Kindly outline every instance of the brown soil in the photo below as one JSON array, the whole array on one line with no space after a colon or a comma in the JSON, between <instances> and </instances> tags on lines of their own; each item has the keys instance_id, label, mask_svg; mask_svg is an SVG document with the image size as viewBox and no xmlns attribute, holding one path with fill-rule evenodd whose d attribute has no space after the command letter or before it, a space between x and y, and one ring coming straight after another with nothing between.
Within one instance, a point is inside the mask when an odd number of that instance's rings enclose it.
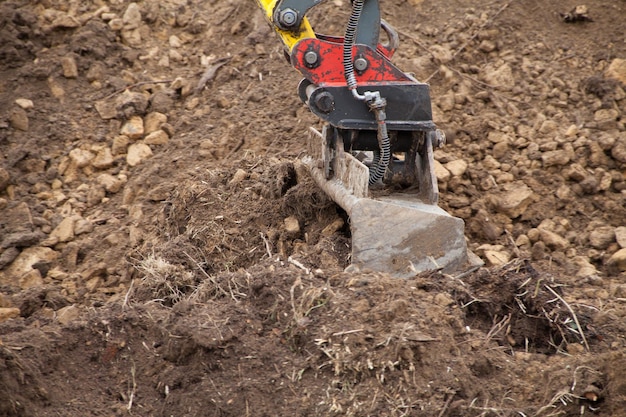
<instances>
[{"instance_id":1,"label":"brown soil","mask_svg":"<svg viewBox=\"0 0 626 417\"><path fill-rule=\"evenodd\" d=\"M296 96L298 74L285 63L279 39L270 32L254 1L167 0L138 3L139 21L133 19L128 2L38 1L4 0L0 7L0 416L579 416L626 416L626 274L615 258L621 247L615 231L626 224L626 88L607 67L626 56L625 0L598 0L588 3L590 21L565 22L562 15L577 6L576 2L427 0L382 2L383 16L400 31L401 45L394 62L431 84L436 123L448 133L448 144L435 155L441 164L462 160L469 164L465 173L440 179L441 207L466 221L469 246L488 261L489 266L455 276L429 272L404 280L369 272L344 272L350 256L349 222L344 212L316 188L300 161L310 126L320 125ZM333 1L310 12L317 31L340 35L349 12L348 2ZM533 191L526 205L513 214L500 206L502 195L523 186ZM149 120L157 112L159 136L122 134L128 120ZM135 161L130 154L146 147L152 152ZM298 220L299 231L285 228L287 218Z\"/></svg>"}]
</instances>

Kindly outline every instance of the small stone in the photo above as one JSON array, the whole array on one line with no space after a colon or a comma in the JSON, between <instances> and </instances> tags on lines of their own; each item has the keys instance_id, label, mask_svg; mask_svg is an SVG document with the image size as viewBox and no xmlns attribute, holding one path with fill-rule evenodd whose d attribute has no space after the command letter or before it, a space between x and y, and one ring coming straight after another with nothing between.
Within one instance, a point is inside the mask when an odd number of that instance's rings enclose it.
<instances>
[{"instance_id":1,"label":"small stone","mask_svg":"<svg viewBox=\"0 0 626 417\"><path fill-rule=\"evenodd\" d=\"M4 191L10 183L11 178L9 172L5 169L1 167L0 168L0 192Z\"/></svg>"},{"instance_id":2,"label":"small stone","mask_svg":"<svg viewBox=\"0 0 626 417\"><path fill-rule=\"evenodd\" d=\"M451 175L450 171L442 164L437 160L434 160L434 167L433 167L436 178L441 182L446 182L450 179Z\"/></svg>"},{"instance_id":3,"label":"small stone","mask_svg":"<svg viewBox=\"0 0 626 417\"><path fill-rule=\"evenodd\" d=\"M107 169L113 166L114 161L111 150L107 146L98 151L95 157L91 162L92 166L97 169Z\"/></svg>"},{"instance_id":4,"label":"small stone","mask_svg":"<svg viewBox=\"0 0 626 417\"><path fill-rule=\"evenodd\" d=\"M510 261L510 254L506 251L502 245L497 245L483 244L476 249L477 254L485 259L488 266L500 266L505 264Z\"/></svg>"},{"instance_id":5,"label":"small stone","mask_svg":"<svg viewBox=\"0 0 626 417\"><path fill-rule=\"evenodd\" d=\"M594 265L590 263L589 259L585 257L581 256L576 256L572 261L579 269L576 276L581 278L585 277L598 276L598 272Z\"/></svg>"},{"instance_id":6,"label":"small stone","mask_svg":"<svg viewBox=\"0 0 626 417\"><path fill-rule=\"evenodd\" d=\"M607 267L614 272L618 272L617 273L626 271L626 248L622 248L616 252L611 256L607 262Z\"/></svg>"},{"instance_id":7,"label":"small stone","mask_svg":"<svg viewBox=\"0 0 626 417\"><path fill-rule=\"evenodd\" d=\"M619 138L615 142L611 150L611 156L616 160L622 163L626 163L626 133L621 133Z\"/></svg>"},{"instance_id":8,"label":"small stone","mask_svg":"<svg viewBox=\"0 0 626 417\"><path fill-rule=\"evenodd\" d=\"M300 232L300 227L299 222L297 218L293 216L288 217L284 219L284 224L286 232L291 234L295 234Z\"/></svg>"},{"instance_id":9,"label":"small stone","mask_svg":"<svg viewBox=\"0 0 626 417\"><path fill-rule=\"evenodd\" d=\"M137 29L141 25L142 19L141 12L139 7L136 2L131 2L126 9L123 15L122 20L124 25L124 29L128 30Z\"/></svg>"},{"instance_id":10,"label":"small stone","mask_svg":"<svg viewBox=\"0 0 626 417\"><path fill-rule=\"evenodd\" d=\"M81 218L77 219L74 226L74 233L75 235L79 235L89 233L93 231L94 227L93 223L92 222L81 217Z\"/></svg>"},{"instance_id":11,"label":"small stone","mask_svg":"<svg viewBox=\"0 0 626 417\"><path fill-rule=\"evenodd\" d=\"M626 86L626 59L614 58L610 64L605 73L607 77L615 79L619 81Z\"/></svg>"},{"instance_id":12,"label":"small stone","mask_svg":"<svg viewBox=\"0 0 626 417\"><path fill-rule=\"evenodd\" d=\"M597 124L599 129L607 130L615 128L617 125L617 120L619 116L618 110L610 108L612 109L601 109L597 110L594 114L594 120Z\"/></svg>"},{"instance_id":13,"label":"small stone","mask_svg":"<svg viewBox=\"0 0 626 417\"><path fill-rule=\"evenodd\" d=\"M0 284L5 285L11 285L20 286L20 280L32 271L40 272L33 268L33 265L44 263L51 263L57 259L59 255L57 252L48 247L34 246L23 250L5 271L0 271Z\"/></svg>"},{"instance_id":14,"label":"small stone","mask_svg":"<svg viewBox=\"0 0 626 417\"><path fill-rule=\"evenodd\" d=\"M620 226L614 229L614 231L616 240L620 248L626 248L626 226Z\"/></svg>"},{"instance_id":15,"label":"small stone","mask_svg":"<svg viewBox=\"0 0 626 417\"><path fill-rule=\"evenodd\" d=\"M15 100L15 104L22 108L22 109L27 110L34 108L34 104L32 100L21 98L19 98Z\"/></svg>"},{"instance_id":16,"label":"small stone","mask_svg":"<svg viewBox=\"0 0 626 417\"><path fill-rule=\"evenodd\" d=\"M76 61L74 57L70 55L68 55L61 58L61 63L63 74L65 78L73 79L78 77L78 69Z\"/></svg>"},{"instance_id":17,"label":"small stone","mask_svg":"<svg viewBox=\"0 0 626 417\"><path fill-rule=\"evenodd\" d=\"M565 165L570 161L570 157L569 153L565 150L556 150L552 151L543 152L541 156L544 167L557 166L561 166Z\"/></svg>"},{"instance_id":18,"label":"small stone","mask_svg":"<svg viewBox=\"0 0 626 417\"><path fill-rule=\"evenodd\" d=\"M461 176L466 172L468 167L468 163L462 159L458 159L458 160L451 161L444 165L447 170L453 175L451 176Z\"/></svg>"},{"instance_id":19,"label":"small stone","mask_svg":"<svg viewBox=\"0 0 626 417\"><path fill-rule=\"evenodd\" d=\"M480 43L478 48L482 51L488 53L494 51L497 47L496 43L490 40L485 39Z\"/></svg>"},{"instance_id":20,"label":"small stone","mask_svg":"<svg viewBox=\"0 0 626 417\"><path fill-rule=\"evenodd\" d=\"M330 237L333 235L342 228L344 227L345 223L343 219L339 217L332 222L328 225L322 230L321 234L326 237Z\"/></svg>"},{"instance_id":21,"label":"small stone","mask_svg":"<svg viewBox=\"0 0 626 417\"><path fill-rule=\"evenodd\" d=\"M446 293L440 292L442 293L437 293L434 297L434 303L440 306L445 307L455 304L454 300L451 296Z\"/></svg>"},{"instance_id":22,"label":"small stone","mask_svg":"<svg viewBox=\"0 0 626 417\"><path fill-rule=\"evenodd\" d=\"M148 96L138 92L133 92L126 90L115 99L115 106L116 114L122 118L129 119L135 116L141 116L145 113L148 106Z\"/></svg>"},{"instance_id":23,"label":"small stone","mask_svg":"<svg viewBox=\"0 0 626 417\"><path fill-rule=\"evenodd\" d=\"M491 196L491 203L495 210L506 215L507 216L512 219L516 218L522 215L533 201L534 197L533 191L525 184L514 184L512 188L502 194Z\"/></svg>"},{"instance_id":24,"label":"small stone","mask_svg":"<svg viewBox=\"0 0 626 417\"><path fill-rule=\"evenodd\" d=\"M125 185L126 181L107 173L103 173L98 176L96 180L98 184L100 184L106 191L111 193L115 193L119 192L121 188Z\"/></svg>"},{"instance_id":25,"label":"small stone","mask_svg":"<svg viewBox=\"0 0 626 417\"><path fill-rule=\"evenodd\" d=\"M549 248L556 250L562 250L566 249L570 246L570 242L566 239L558 234L550 230L542 228L539 228L541 241Z\"/></svg>"},{"instance_id":26,"label":"small stone","mask_svg":"<svg viewBox=\"0 0 626 417\"><path fill-rule=\"evenodd\" d=\"M114 155L118 155L125 154L127 150L128 145L130 141L128 137L124 135L119 135L114 138L113 141L111 149L111 153Z\"/></svg>"},{"instance_id":27,"label":"small stone","mask_svg":"<svg viewBox=\"0 0 626 417\"><path fill-rule=\"evenodd\" d=\"M11 307L3 307L1 308L0 309L0 322L3 322L8 320L12 318L15 318L20 316L20 310L19 308Z\"/></svg>"},{"instance_id":28,"label":"small stone","mask_svg":"<svg viewBox=\"0 0 626 417\"><path fill-rule=\"evenodd\" d=\"M157 91L159 92L154 93L150 99L150 107L152 111L161 113L166 114L172 109L174 104L174 100L166 92L162 91Z\"/></svg>"},{"instance_id":29,"label":"small stone","mask_svg":"<svg viewBox=\"0 0 626 417\"><path fill-rule=\"evenodd\" d=\"M74 165L78 168L82 168L88 165L95 156L93 153L87 150L77 148L70 151L69 155L70 159Z\"/></svg>"},{"instance_id":30,"label":"small stone","mask_svg":"<svg viewBox=\"0 0 626 417\"><path fill-rule=\"evenodd\" d=\"M144 134L144 128L143 119L138 116L132 116L121 128L120 134L125 136L132 140L134 140L142 138Z\"/></svg>"},{"instance_id":31,"label":"small stone","mask_svg":"<svg viewBox=\"0 0 626 417\"><path fill-rule=\"evenodd\" d=\"M77 28L80 26L80 22L76 18L72 16L63 14L56 17L53 21L50 26L51 29L63 28L70 29Z\"/></svg>"},{"instance_id":32,"label":"small stone","mask_svg":"<svg viewBox=\"0 0 626 417\"><path fill-rule=\"evenodd\" d=\"M152 156L152 151L150 147L144 143L141 142L132 144L128 148L128 150L126 159L129 166L133 167L139 164L144 160Z\"/></svg>"},{"instance_id":33,"label":"small stone","mask_svg":"<svg viewBox=\"0 0 626 417\"><path fill-rule=\"evenodd\" d=\"M13 107L9 113L9 123L12 128L23 131L27 131L29 128L29 120L26 112L23 108L19 107Z\"/></svg>"},{"instance_id":34,"label":"small stone","mask_svg":"<svg viewBox=\"0 0 626 417\"><path fill-rule=\"evenodd\" d=\"M108 24L111 30L117 32L121 31L124 27L124 23L122 19L120 18L114 18L110 20Z\"/></svg>"},{"instance_id":35,"label":"small stone","mask_svg":"<svg viewBox=\"0 0 626 417\"><path fill-rule=\"evenodd\" d=\"M59 323L65 326L76 320L80 317L80 310L77 306L73 305L69 305L60 309L56 312L56 318Z\"/></svg>"},{"instance_id":36,"label":"small stone","mask_svg":"<svg viewBox=\"0 0 626 417\"><path fill-rule=\"evenodd\" d=\"M512 69L508 63L501 64L496 67L496 65L491 63L485 66L483 76L483 80L490 85L495 87L499 87L503 89L507 90L511 88L515 85L515 81Z\"/></svg>"},{"instance_id":37,"label":"small stone","mask_svg":"<svg viewBox=\"0 0 626 417\"><path fill-rule=\"evenodd\" d=\"M248 174L245 170L241 169L238 169L235 173L230 181L229 180L229 185L232 187L237 185L244 181L248 176Z\"/></svg>"},{"instance_id":38,"label":"small stone","mask_svg":"<svg viewBox=\"0 0 626 417\"><path fill-rule=\"evenodd\" d=\"M168 135L164 131L159 129L159 130L153 132L147 135L144 139L144 143L148 144L149 145L163 145L168 143L169 139Z\"/></svg>"},{"instance_id":39,"label":"small stone","mask_svg":"<svg viewBox=\"0 0 626 417\"><path fill-rule=\"evenodd\" d=\"M166 115L162 113L154 111L147 114L144 119L144 128L145 134L149 134L158 130L161 129L161 126L166 123L168 119Z\"/></svg>"},{"instance_id":40,"label":"small stone","mask_svg":"<svg viewBox=\"0 0 626 417\"><path fill-rule=\"evenodd\" d=\"M169 46L173 48L179 48L182 46L182 42L180 38L175 35L171 35L169 38Z\"/></svg>"},{"instance_id":41,"label":"small stone","mask_svg":"<svg viewBox=\"0 0 626 417\"><path fill-rule=\"evenodd\" d=\"M63 242L68 242L74 238L74 217L66 217L59 224L51 233L46 241L46 242L50 241L55 242L51 244L53 245Z\"/></svg>"},{"instance_id":42,"label":"small stone","mask_svg":"<svg viewBox=\"0 0 626 417\"><path fill-rule=\"evenodd\" d=\"M615 232L613 227L607 226L603 226L595 228L591 232L589 236L589 242L592 247L598 249L606 249L611 243L615 242Z\"/></svg>"}]
</instances>

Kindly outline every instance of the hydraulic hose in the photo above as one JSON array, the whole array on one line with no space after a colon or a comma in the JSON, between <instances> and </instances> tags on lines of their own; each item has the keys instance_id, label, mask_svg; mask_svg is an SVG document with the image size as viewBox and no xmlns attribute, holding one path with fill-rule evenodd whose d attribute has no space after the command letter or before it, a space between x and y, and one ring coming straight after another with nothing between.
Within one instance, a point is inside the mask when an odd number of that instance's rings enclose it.
<instances>
[{"instance_id":1,"label":"hydraulic hose","mask_svg":"<svg viewBox=\"0 0 626 417\"><path fill-rule=\"evenodd\" d=\"M343 62L345 79L348 87L355 99L366 102L370 110L374 112L377 121L377 125L379 152L376 152L370 169L369 186L382 181L390 161L391 147L386 125L386 114L385 110L386 104L386 100L380 96L378 91L367 91L362 95L357 92L357 85L352 58L353 54L353 47L358 24L363 8L364 0L354 0L352 6L352 10L345 32L343 48Z\"/></svg>"}]
</instances>

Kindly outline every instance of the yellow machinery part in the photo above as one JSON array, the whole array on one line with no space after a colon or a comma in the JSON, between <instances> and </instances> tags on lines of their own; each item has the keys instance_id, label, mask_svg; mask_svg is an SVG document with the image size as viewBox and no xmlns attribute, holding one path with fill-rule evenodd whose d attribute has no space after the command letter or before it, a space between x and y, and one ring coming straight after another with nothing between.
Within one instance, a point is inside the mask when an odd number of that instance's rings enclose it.
<instances>
[{"instance_id":1,"label":"yellow machinery part","mask_svg":"<svg viewBox=\"0 0 626 417\"><path fill-rule=\"evenodd\" d=\"M279 0L257 0L257 2L264 12L267 19L278 34L290 53L295 44L299 41L306 38L317 38L307 18L303 17L302 23L297 34L290 31L286 31L279 28L273 23L273 11L276 5Z\"/></svg>"}]
</instances>

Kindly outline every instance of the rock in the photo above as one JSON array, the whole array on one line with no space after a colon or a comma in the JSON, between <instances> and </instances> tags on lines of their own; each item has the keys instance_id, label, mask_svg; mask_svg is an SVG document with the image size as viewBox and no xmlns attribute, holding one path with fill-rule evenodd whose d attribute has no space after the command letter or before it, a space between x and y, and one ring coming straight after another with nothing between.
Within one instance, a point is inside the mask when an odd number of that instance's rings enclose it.
<instances>
[{"instance_id":1,"label":"rock","mask_svg":"<svg viewBox=\"0 0 626 417\"><path fill-rule=\"evenodd\" d=\"M3 238L0 242L0 249L3 249L11 247L19 247L17 248L33 246L37 244L44 236L41 232L37 231L23 231L9 234Z\"/></svg>"},{"instance_id":2,"label":"rock","mask_svg":"<svg viewBox=\"0 0 626 417\"><path fill-rule=\"evenodd\" d=\"M70 151L69 155L70 159L74 165L78 168L82 168L88 165L95 156L93 153L87 150L77 148Z\"/></svg>"},{"instance_id":3,"label":"rock","mask_svg":"<svg viewBox=\"0 0 626 417\"><path fill-rule=\"evenodd\" d=\"M444 165L447 170L453 175L451 176L461 176L466 172L468 167L468 163L462 159L458 159L458 160L451 161Z\"/></svg>"},{"instance_id":4,"label":"rock","mask_svg":"<svg viewBox=\"0 0 626 417\"><path fill-rule=\"evenodd\" d=\"M80 23L74 16L63 14L56 17L50 25L50 29L56 29L60 28L65 29L71 29L80 27Z\"/></svg>"},{"instance_id":5,"label":"rock","mask_svg":"<svg viewBox=\"0 0 626 417\"><path fill-rule=\"evenodd\" d=\"M99 115L102 119L107 120L112 119L117 117L117 113L116 104L114 100L108 100L104 99L102 100L96 101L94 106Z\"/></svg>"},{"instance_id":6,"label":"rock","mask_svg":"<svg viewBox=\"0 0 626 417\"><path fill-rule=\"evenodd\" d=\"M137 29L128 30L126 29L122 29L121 36L124 42L128 45L132 47L139 47L142 45L142 41L141 32Z\"/></svg>"},{"instance_id":7,"label":"rock","mask_svg":"<svg viewBox=\"0 0 626 417\"><path fill-rule=\"evenodd\" d=\"M34 104L32 100L21 98L19 98L15 100L15 104L22 108L22 109L27 110L34 108Z\"/></svg>"},{"instance_id":8,"label":"rock","mask_svg":"<svg viewBox=\"0 0 626 417\"><path fill-rule=\"evenodd\" d=\"M483 80L487 83L492 86L501 88L505 90L511 89L515 84L515 80L513 76L513 71L508 63L503 63L496 67L494 63L490 63L485 66L484 71L482 75Z\"/></svg>"},{"instance_id":9,"label":"rock","mask_svg":"<svg viewBox=\"0 0 626 417\"><path fill-rule=\"evenodd\" d=\"M142 18L141 13L139 6L135 2L131 2L127 7L122 17L123 22L125 31L126 30L138 29L142 22Z\"/></svg>"},{"instance_id":10,"label":"rock","mask_svg":"<svg viewBox=\"0 0 626 417\"><path fill-rule=\"evenodd\" d=\"M114 18L110 20L108 24L111 30L117 32L122 30L124 26L124 21L120 18Z\"/></svg>"},{"instance_id":11,"label":"rock","mask_svg":"<svg viewBox=\"0 0 626 417\"><path fill-rule=\"evenodd\" d=\"M20 250L15 247L11 247L4 249L0 254L0 270L4 269L7 265L11 264L17 257L20 253Z\"/></svg>"},{"instance_id":12,"label":"rock","mask_svg":"<svg viewBox=\"0 0 626 417\"><path fill-rule=\"evenodd\" d=\"M612 78L617 80L626 85L626 59L615 58L606 70L605 74L608 78Z\"/></svg>"},{"instance_id":13,"label":"rock","mask_svg":"<svg viewBox=\"0 0 626 417\"><path fill-rule=\"evenodd\" d=\"M232 178L229 182L229 185L232 187L237 185L243 181L248 177L248 173L244 170L242 169L238 169L235 173Z\"/></svg>"},{"instance_id":14,"label":"rock","mask_svg":"<svg viewBox=\"0 0 626 417\"><path fill-rule=\"evenodd\" d=\"M566 239L553 231L539 227L541 241L549 248L553 250L562 250L566 249L570 246L570 242Z\"/></svg>"},{"instance_id":15,"label":"rock","mask_svg":"<svg viewBox=\"0 0 626 417\"><path fill-rule=\"evenodd\" d=\"M619 137L616 141L611 150L611 156L616 160L622 163L626 163L626 133L621 133Z\"/></svg>"},{"instance_id":16,"label":"rock","mask_svg":"<svg viewBox=\"0 0 626 417\"><path fill-rule=\"evenodd\" d=\"M333 235L339 230L344 227L345 223L345 221L340 217L339 217L332 222L323 228L322 233L321 231L322 236L329 237Z\"/></svg>"},{"instance_id":17,"label":"rock","mask_svg":"<svg viewBox=\"0 0 626 417\"><path fill-rule=\"evenodd\" d=\"M59 323L65 326L69 325L73 321L77 320L80 316L80 310L77 306L73 305L69 305L60 309L56 312L56 318Z\"/></svg>"},{"instance_id":18,"label":"rock","mask_svg":"<svg viewBox=\"0 0 626 417\"><path fill-rule=\"evenodd\" d=\"M115 108L117 116L122 118L129 119L135 116L141 116L145 113L149 103L147 96L142 93L126 90L115 99ZM143 120L142 125L143 127Z\"/></svg>"},{"instance_id":19,"label":"rock","mask_svg":"<svg viewBox=\"0 0 626 417\"><path fill-rule=\"evenodd\" d=\"M144 143L139 142L132 144L128 147L127 157L126 158L128 165L132 167L138 165L144 160L152 156L152 151L150 147Z\"/></svg>"},{"instance_id":20,"label":"rock","mask_svg":"<svg viewBox=\"0 0 626 417\"><path fill-rule=\"evenodd\" d=\"M614 129L617 125L617 120L619 116L619 112L615 109L598 109L594 114L594 120L597 124L597 128L604 130Z\"/></svg>"},{"instance_id":21,"label":"rock","mask_svg":"<svg viewBox=\"0 0 626 417\"><path fill-rule=\"evenodd\" d=\"M593 229L589 236L589 242L592 247L598 249L606 249L609 245L615 241L615 232L613 227L607 226L602 226Z\"/></svg>"},{"instance_id":22,"label":"rock","mask_svg":"<svg viewBox=\"0 0 626 417\"><path fill-rule=\"evenodd\" d=\"M583 277L598 276L598 272L594 265L590 263L588 258L581 256L577 256L572 259L574 264L579 268L576 276L583 278Z\"/></svg>"},{"instance_id":23,"label":"rock","mask_svg":"<svg viewBox=\"0 0 626 417\"><path fill-rule=\"evenodd\" d=\"M124 186L126 182L124 179L118 178L112 175L107 173L103 173L98 176L96 181L108 192L113 193L117 193Z\"/></svg>"},{"instance_id":24,"label":"rock","mask_svg":"<svg viewBox=\"0 0 626 417\"><path fill-rule=\"evenodd\" d=\"M25 278L29 278L31 273L34 271L39 274L38 270L34 269L34 265L44 263L51 263L57 259L59 255L57 252L47 247L36 246L24 249L13 262L5 271L0 271L0 285L7 285L20 286Z\"/></svg>"},{"instance_id":25,"label":"rock","mask_svg":"<svg viewBox=\"0 0 626 417\"><path fill-rule=\"evenodd\" d=\"M532 202L534 198L534 192L525 184L514 183L511 189L498 195L491 196L491 203L495 210L513 219L521 216Z\"/></svg>"},{"instance_id":26,"label":"rock","mask_svg":"<svg viewBox=\"0 0 626 417\"><path fill-rule=\"evenodd\" d=\"M66 242L71 241L74 237L74 217L68 216L63 219L51 233L48 238L42 243L47 246L52 246L58 243Z\"/></svg>"},{"instance_id":27,"label":"rock","mask_svg":"<svg viewBox=\"0 0 626 417\"><path fill-rule=\"evenodd\" d=\"M626 226L620 226L614 229L614 231L616 240L620 248L626 248Z\"/></svg>"},{"instance_id":28,"label":"rock","mask_svg":"<svg viewBox=\"0 0 626 417\"><path fill-rule=\"evenodd\" d=\"M565 150L559 150L549 151L542 153L541 157L544 167L557 166L561 166L565 165L570 161L570 157L569 153Z\"/></svg>"},{"instance_id":29,"label":"rock","mask_svg":"<svg viewBox=\"0 0 626 417\"><path fill-rule=\"evenodd\" d=\"M484 258L488 266L500 266L505 264L510 261L510 254L506 251L502 245L497 245L483 244L476 249L476 254Z\"/></svg>"},{"instance_id":30,"label":"rock","mask_svg":"<svg viewBox=\"0 0 626 417\"><path fill-rule=\"evenodd\" d=\"M74 226L74 234L78 236L79 235L89 233L93 231L94 227L93 223L92 222L81 217L77 219L76 220Z\"/></svg>"},{"instance_id":31,"label":"rock","mask_svg":"<svg viewBox=\"0 0 626 417\"><path fill-rule=\"evenodd\" d=\"M287 233L292 234L296 234L300 232L300 227L299 222L297 218L293 216L290 216L284 219L284 226Z\"/></svg>"},{"instance_id":32,"label":"rock","mask_svg":"<svg viewBox=\"0 0 626 417\"><path fill-rule=\"evenodd\" d=\"M611 256L607 262L607 267L612 271L616 273L622 272L626 271L626 248L622 248L616 252Z\"/></svg>"},{"instance_id":33,"label":"rock","mask_svg":"<svg viewBox=\"0 0 626 417\"><path fill-rule=\"evenodd\" d=\"M169 139L167 133L162 130L158 130L153 132L147 135L144 139L144 143L148 144L149 145L163 145L168 143Z\"/></svg>"},{"instance_id":34,"label":"rock","mask_svg":"<svg viewBox=\"0 0 626 417\"><path fill-rule=\"evenodd\" d=\"M103 81L107 70L103 62L99 61L94 61L85 75L86 79L91 83L95 81Z\"/></svg>"},{"instance_id":35,"label":"rock","mask_svg":"<svg viewBox=\"0 0 626 417\"><path fill-rule=\"evenodd\" d=\"M20 316L20 310L19 308L11 307L0 307L0 323L10 319L15 318Z\"/></svg>"},{"instance_id":36,"label":"rock","mask_svg":"<svg viewBox=\"0 0 626 417\"><path fill-rule=\"evenodd\" d=\"M132 140L136 140L142 138L144 134L144 128L143 119L138 116L132 116L121 128L120 134L127 137Z\"/></svg>"},{"instance_id":37,"label":"rock","mask_svg":"<svg viewBox=\"0 0 626 417\"><path fill-rule=\"evenodd\" d=\"M5 225L4 233L11 233L23 231L32 231L34 226L32 217L28 203L22 202L14 205L10 205L3 210L0 216L0 219L5 221L10 220L10 222Z\"/></svg>"},{"instance_id":38,"label":"rock","mask_svg":"<svg viewBox=\"0 0 626 417\"><path fill-rule=\"evenodd\" d=\"M156 131L160 129L163 124L167 123L168 118L165 114L158 112L154 111L147 114L144 119L144 128L145 134L149 134Z\"/></svg>"},{"instance_id":39,"label":"rock","mask_svg":"<svg viewBox=\"0 0 626 417\"><path fill-rule=\"evenodd\" d=\"M450 179L451 175L450 171L441 164L438 160L434 160L434 167L433 167L436 178L441 182L446 182Z\"/></svg>"},{"instance_id":40,"label":"rock","mask_svg":"<svg viewBox=\"0 0 626 417\"><path fill-rule=\"evenodd\" d=\"M0 192L4 191L10 183L11 178L9 172L5 169L1 167L0 168Z\"/></svg>"},{"instance_id":41,"label":"rock","mask_svg":"<svg viewBox=\"0 0 626 417\"><path fill-rule=\"evenodd\" d=\"M150 100L150 107L152 111L161 113L165 114L169 112L173 107L174 101L170 95L163 91L157 91L151 96Z\"/></svg>"},{"instance_id":42,"label":"rock","mask_svg":"<svg viewBox=\"0 0 626 417\"><path fill-rule=\"evenodd\" d=\"M9 113L8 117L10 126L16 130L27 131L29 128L29 120L26 112L23 108L19 107L13 107Z\"/></svg>"},{"instance_id":43,"label":"rock","mask_svg":"<svg viewBox=\"0 0 626 417\"><path fill-rule=\"evenodd\" d=\"M99 150L95 157L91 162L91 164L94 168L102 170L103 169L107 169L113 166L114 161L111 150L107 146Z\"/></svg>"},{"instance_id":44,"label":"rock","mask_svg":"<svg viewBox=\"0 0 626 417\"><path fill-rule=\"evenodd\" d=\"M114 155L119 155L124 154L127 152L127 148L130 141L128 137L124 135L119 135L119 136L114 137L111 149L111 153Z\"/></svg>"},{"instance_id":45,"label":"rock","mask_svg":"<svg viewBox=\"0 0 626 417\"><path fill-rule=\"evenodd\" d=\"M77 64L75 59L73 55L68 55L61 58L61 63L63 74L65 78L73 79L78 77L78 69Z\"/></svg>"}]
</instances>

